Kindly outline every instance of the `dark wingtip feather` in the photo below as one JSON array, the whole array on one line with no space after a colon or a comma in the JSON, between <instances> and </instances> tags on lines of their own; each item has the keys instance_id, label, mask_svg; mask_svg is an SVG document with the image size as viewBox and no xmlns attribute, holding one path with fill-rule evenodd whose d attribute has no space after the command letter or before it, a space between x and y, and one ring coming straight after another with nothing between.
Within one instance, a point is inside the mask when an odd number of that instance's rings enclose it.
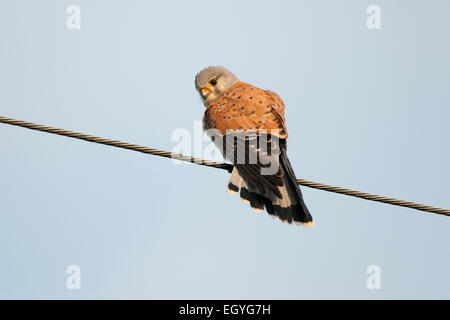
<instances>
[{"instance_id":1,"label":"dark wingtip feather","mask_svg":"<svg viewBox=\"0 0 450 320\"><path fill-rule=\"evenodd\" d=\"M232 193L236 193L239 192L239 187L230 182L228 185L228 192Z\"/></svg>"},{"instance_id":2,"label":"dark wingtip feather","mask_svg":"<svg viewBox=\"0 0 450 320\"><path fill-rule=\"evenodd\" d=\"M263 197L256 193L252 192L251 192L246 188L242 187L240 193L241 199L243 199L249 202L250 202L250 206L256 211L260 211L264 210L264 202Z\"/></svg>"},{"instance_id":3,"label":"dark wingtip feather","mask_svg":"<svg viewBox=\"0 0 450 320\"><path fill-rule=\"evenodd\" d=\"M290 224L293 222L299 225L311 226L315 224L309 212L304 205L300 204L293 205L288 207L284 207L275 205L267 198L257 193L249 191L247 188L243 187L240 190L240 196L242 201L249 203L252 208L256 211L261 211L265 208L268 214L273 218L276 216L283 222L286 222ZM230 189L234 191L233 184Z\"/></svg>"}]
</instances>

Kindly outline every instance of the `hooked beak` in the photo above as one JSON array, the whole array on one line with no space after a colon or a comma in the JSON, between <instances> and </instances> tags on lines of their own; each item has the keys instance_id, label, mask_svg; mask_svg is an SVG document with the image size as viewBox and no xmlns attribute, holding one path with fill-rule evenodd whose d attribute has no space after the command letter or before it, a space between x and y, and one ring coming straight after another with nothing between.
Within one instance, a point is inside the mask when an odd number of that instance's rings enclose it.
<instances>
[{"instance_id":1,"label":"hooked beak","mask_svg":"<svg viewBox=\"0 0 450 320\"><path fill-rule=\"evenodd\" d=\"M206 88L202 88L201 91L202 94L205 99L210 92L211 92L210 89Z\"/></svg>"}]
</instances>

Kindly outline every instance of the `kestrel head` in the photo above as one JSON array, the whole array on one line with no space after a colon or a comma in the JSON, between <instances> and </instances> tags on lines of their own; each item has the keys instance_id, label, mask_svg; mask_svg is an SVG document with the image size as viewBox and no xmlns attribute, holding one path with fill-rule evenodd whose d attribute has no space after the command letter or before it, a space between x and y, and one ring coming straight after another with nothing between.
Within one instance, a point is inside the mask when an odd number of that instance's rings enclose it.
<instances>
[{"instance_id":1,"label":"kestrel head","mask_svg":"<svg viewBox=\"0 0 450 320\"><path fill-rule=\"evenodd\" d=\"M206 107L214 103L215 100L220 97L230 88L236 83L240 81L238 79L235 75L225 68L220 66L211 66L204 69L197 74L195 78L195 84L196 88L200 95Z\"/></svg>"}]
</instances>

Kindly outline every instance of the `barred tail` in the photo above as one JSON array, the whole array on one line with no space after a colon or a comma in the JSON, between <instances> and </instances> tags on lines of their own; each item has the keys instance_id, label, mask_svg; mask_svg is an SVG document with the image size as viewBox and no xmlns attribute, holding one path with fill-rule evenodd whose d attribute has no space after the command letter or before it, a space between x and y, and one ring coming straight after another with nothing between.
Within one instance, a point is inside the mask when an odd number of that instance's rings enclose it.
<instances>
[{"instance_id":1,"label":"barred tail","mask_svg":"<svg viewBox=\"0 0 450 320\"><path fill-rule=\"evenodd\" d=\"M246 164L240 165L235 165L228 184L228 191L232 193L236 193L240 191L241 200L245 202L249 202L251 207L256 211L261 211L265 209L272 216L276 216L284 222L290 223L294 222L299 225L313 226L314 222L310 213L304 202L302 194L289 160L285 152L280 153L280 169L282 177L282 184L271 188L258 186L251 182L251 179L246 179L246 172L245 168Z\"/></svg>"}]
</instances>

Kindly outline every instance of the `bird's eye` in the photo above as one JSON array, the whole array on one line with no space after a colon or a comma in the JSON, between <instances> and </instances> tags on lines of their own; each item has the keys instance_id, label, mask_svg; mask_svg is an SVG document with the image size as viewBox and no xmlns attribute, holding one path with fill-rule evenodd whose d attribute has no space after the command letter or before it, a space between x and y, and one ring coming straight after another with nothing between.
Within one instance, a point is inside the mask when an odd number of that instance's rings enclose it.
<instances>
[{"instance_id":1,"label":"bird's eye","mask_svg":"<svg viewBox=\"0 0 450 320\"><path fill-rule=\"evenodd\" d=\"M213 87L214 86L217 84L217 80L216 79L212 79L211 81L210 79L210 83Z\"/></svg>"}]
</instances>

